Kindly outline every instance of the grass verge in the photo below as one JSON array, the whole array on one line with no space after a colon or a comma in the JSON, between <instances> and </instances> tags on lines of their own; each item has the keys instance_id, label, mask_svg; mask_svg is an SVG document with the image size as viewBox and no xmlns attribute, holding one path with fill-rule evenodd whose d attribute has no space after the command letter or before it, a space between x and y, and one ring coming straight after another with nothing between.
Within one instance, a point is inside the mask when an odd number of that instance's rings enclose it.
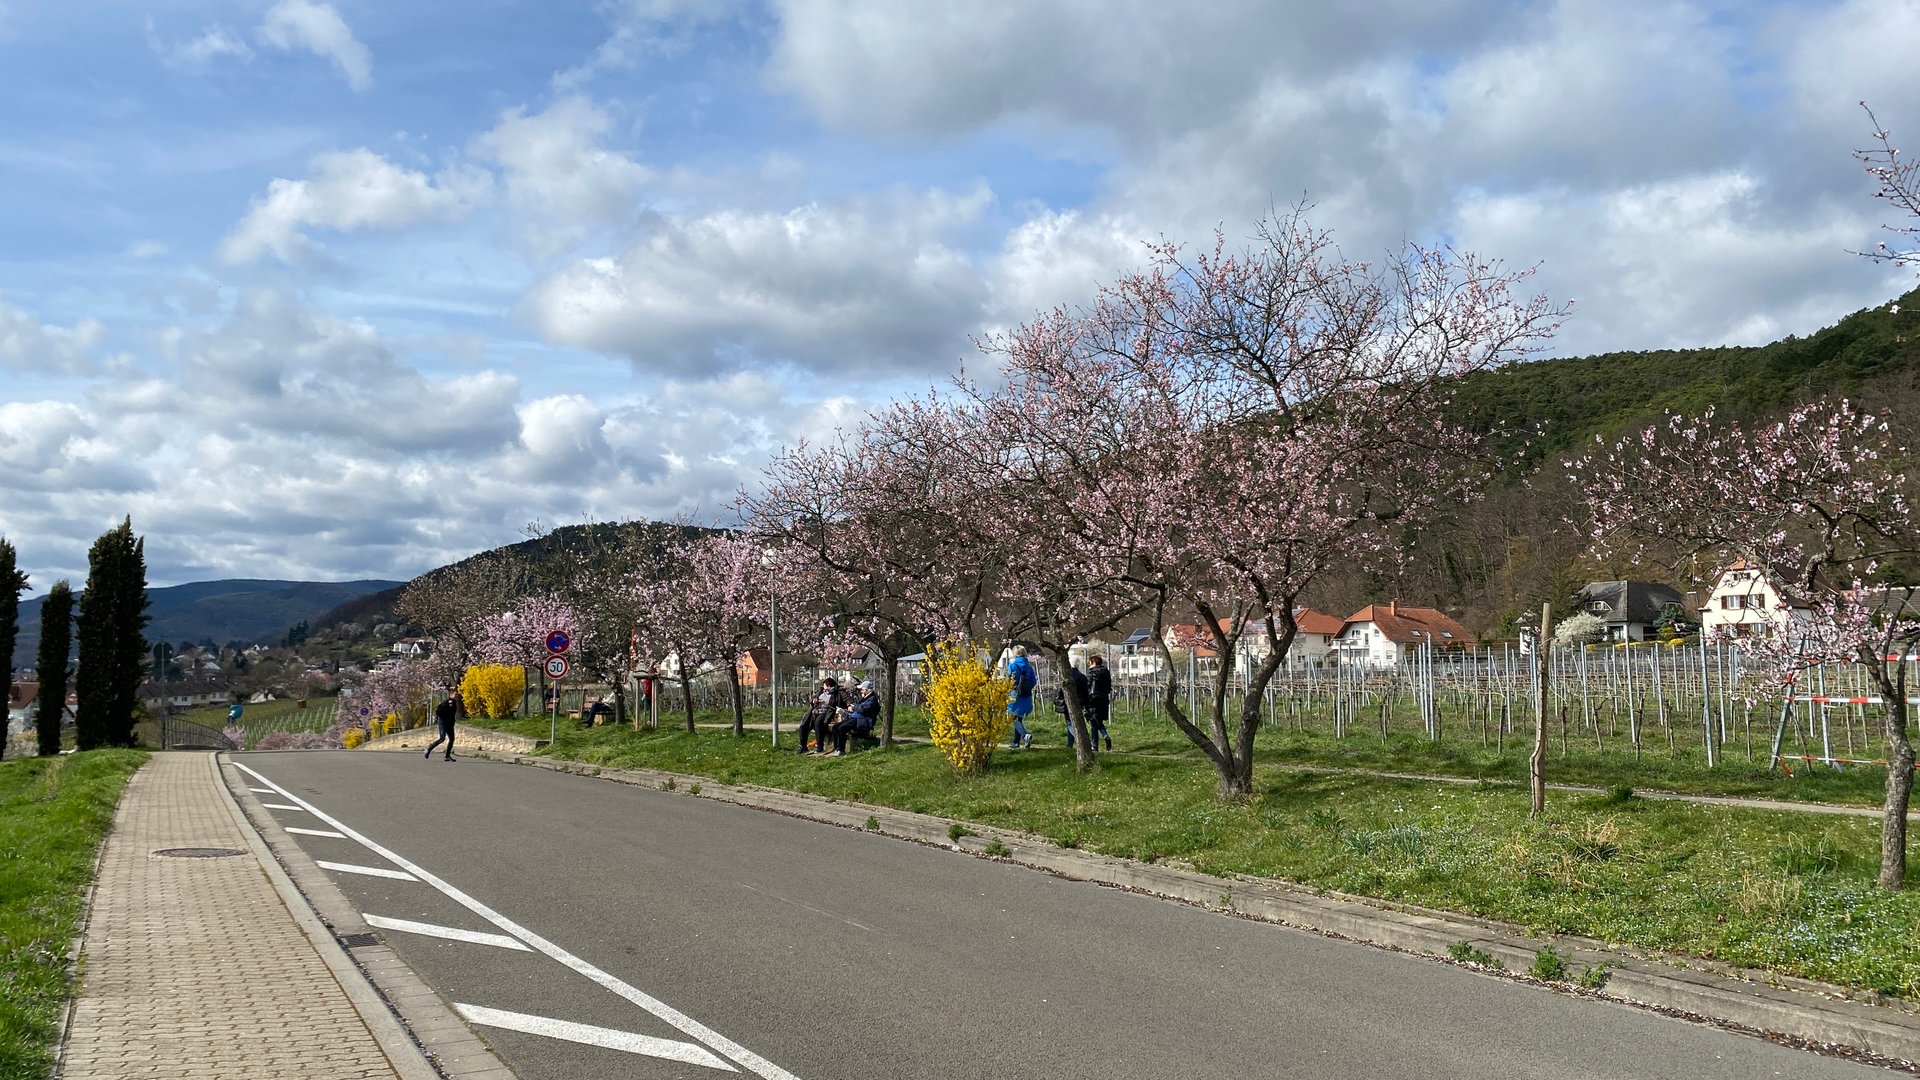
<instances>
[{"instance_id":1,"label":"grass verge","mask_svg":"<svg viewBox=\"0 0 1920 1080\"><path fill-rule=\"evenodd\" d=\"M725 733L562 727L555 755L600 766L656 768L882 805L1039 834L1063 845L1146 860L1176 860L1212 874L1246 874L1502 920L1538 931L1580 934L1650 950L1705 958L1910 997L1920 997L1920 896L1877 889L1878 822L1870 818L1707 806L1634 798L1624 786L1591 796L1554 795L1545 819L1529 820L1526 791L1500 784L1457 785L1261 766L1254 798L1238 806L1215 803L1211 769L1182 756L1113 755L1093 774L1076 774L1063 748L999 753L982 777L957 776L930 747L910 745L825 760L772 749L762 732L738 741ZM546 720L482 722L545 738Z\"/></svg>"},{"instance_id":2,"label":"grass verge","mask_svg":"<svg viewBox=\"0 0 1920 1080\"><path fill-rule=\"evenodd\" d=\"M82 896L91 879L96 851L107 832L126 780L148 757L143 750L102 750L65 756L0 762L0 990L0 1080L36 1080L50 1073L60 1008L66 997L66 952L78 926Z\"/></svg>"}]
</instances>

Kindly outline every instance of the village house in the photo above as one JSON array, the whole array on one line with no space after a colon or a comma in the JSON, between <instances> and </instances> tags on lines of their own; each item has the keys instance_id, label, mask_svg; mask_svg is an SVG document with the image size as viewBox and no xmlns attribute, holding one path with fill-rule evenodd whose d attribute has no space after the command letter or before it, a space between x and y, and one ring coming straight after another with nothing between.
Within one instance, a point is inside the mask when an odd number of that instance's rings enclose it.
<instances>
[{"instance_id":1,"label":"village house","mask_svg":"<svg viewBox=\"0 0 1920 1080\"><path fill-rule=\"evenodd\" d=\"M1430 646L1436 650L1448 650L1469 644L1473 640L1461 624L1436 609L1404 605L1395 601L1385 605L1369 605L1348 618L1332 644L1341 663L1373 668L1394 669L1404 664L1422 647Z\"/></svg>"},{"instance_id":2,"label":"village house","mask_svg":"<svg viewBox=\"0 0 1920 1080\"><path fill-rule=\"evenodd\" d=\"M411 659L427 657L431 652L434 642L431 637L404 637L390 645L390 652L395 655Z\"/></svg>"},{"instance_id":3,"label":"village house","mask_svg":"<svg viewBox=\"0 0 1920 1080\"><path fill-rule=\"evenodd\" d=\"M1791 621L1807 617L1806 604L1785 599L1776 582L1766 573L1742 559L1731 564L1721 573L1700 611L1701 632L1709 637L1747 637L1766 626L1783 628Z\"/></svg>"},{"instance_id":4,"label":"village house","mask_svg":"<svg viewBox=\"0 0 1920 1080\"><path fill-rule=\"evenodd\" d=\"M1573 595L1573 609L1594 615L1606 623L1608 642L1649 641L1655 636L1655 625L1669 605L1683 604L1683 596L1677 589L1658 583L1620 580L1587 583Z\"/></svg>"}]
</instances>

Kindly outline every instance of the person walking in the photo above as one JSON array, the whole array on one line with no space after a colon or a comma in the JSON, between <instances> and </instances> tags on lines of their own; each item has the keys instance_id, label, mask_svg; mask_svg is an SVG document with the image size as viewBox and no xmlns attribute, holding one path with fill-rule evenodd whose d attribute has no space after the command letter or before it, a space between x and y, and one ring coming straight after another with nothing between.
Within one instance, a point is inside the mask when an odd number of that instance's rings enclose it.
<instances>
[{"instance_id":1,"label":"person walking","mask_svg":"<svg viewBox=\"0 0 1920 1080\"><path fill-rule=\"evenodd\" d=\"M1025 726L1025 718L1031 715L1033 707L1033 693L1037 683L1037 674L1023 646L1015 645L1012 649L1012 658L1008 665L1008 676L1013 683L1006 711L1014 717L1013 728L1013 748L1031 747L1031 735Z\"/></svg>"},{"instance_id":2,"label":"person walking","mask_svg":"<svg viewBox=\"0 0 1920 1080\"><path fill-rule=\"evenodd\" d=\"M443 760L450 762L455 760L452 756L456 721L461 709L461 697L457 689L450 692L444 700L436 707L435 714L439 730L439 737L427 747L423 754L423 758L430 758L434 749L444 741L446 745Z\"/></svg>"},{"instance_id":3,"label":"person walking","mask_svg":"<svg viewBox=\"0 0 1920 1080\"><path fill-rule=\"evenodd\" d=\"M1087 684L1084 700L1087 706L1087 721L1090 738L1097 749L1104 740L1104 749L1111 751L1112 745L1108 730L1112 690L1112 676L1101 655L1095 654L1088 657L1088 669L1085 676Z\"/></svg>"},{"instance_id":4,"label":"person walking","mask_svg":"<svg viewBox=\"0 0 1920 1080\"><path fill-rule=\"evenodd\" d=\"M1068 707L1068 695L1071 694L1080 705L1090 727L1092 722L1087 707L1089 691L1089 677L1079 669L1069 665L1066 678L1056 692L1055 711L1061 715L1066 728L1067 745L1070 750L1075 747L1075 736ZM1099 740L1097 735L1090 735L1092 749L1098 749Z\"/></svg>"}]
</instances>

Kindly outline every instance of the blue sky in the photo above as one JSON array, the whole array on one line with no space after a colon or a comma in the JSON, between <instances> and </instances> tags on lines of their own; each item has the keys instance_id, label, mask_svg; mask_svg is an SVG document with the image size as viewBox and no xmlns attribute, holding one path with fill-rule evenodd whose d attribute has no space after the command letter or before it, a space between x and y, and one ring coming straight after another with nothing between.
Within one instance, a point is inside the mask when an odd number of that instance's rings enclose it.
<instances>
[{"instance_id":1,"label":"blue sky","mask_svg":"<svg viewBox=\"0 0 1920 1080\"><path fill-rule=\"evenodd\" d=\"M220 577L400 578L518 537L526 523L718 513L774 447L832 429L977 359L970 338L1090 293L1140 260L1143 240L1245 236L1264 209L1305 197L1348 252L1367 258L1405 241L1450 242L1517 265L1539 264L1542 288L1577 305L1555 352L1763 342L1890 299L1912 281L1848 254L1874 243L1878 206L1850 150L1866 141L1865 98L1895 132L1920 132L1920 75L1896 58L1920 43L1920 6L1909 0L1758 4L1648 0L1381 0L1376 4L1011 0L933 7L878 0L608 0L602 3L0 2L0 532L18 546L38 592L60 576L81 579L89 540L131 513L158 585Z\"/></svg>"}]
</instances>

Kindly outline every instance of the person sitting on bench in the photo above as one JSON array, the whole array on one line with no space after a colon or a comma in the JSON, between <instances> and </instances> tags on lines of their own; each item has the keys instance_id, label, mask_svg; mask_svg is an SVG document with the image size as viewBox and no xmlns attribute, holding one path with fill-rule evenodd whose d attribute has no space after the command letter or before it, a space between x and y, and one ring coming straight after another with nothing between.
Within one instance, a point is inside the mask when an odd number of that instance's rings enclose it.
<instances>
[{"instance_id":1,"label":"person sitting on bench","mask_svg":"<svg viewBox=\"0 0 1920 1080\"><path fill-rule=\"evenodd\" d=\"M859 696L847 710L841 713L831 729L834 740L836 756L845 756L849 734L856 734L862 737L869 737L879 718L881 705L879 697L871 681L863 681L858 686Z\"/></svg>"}]
</instances>

